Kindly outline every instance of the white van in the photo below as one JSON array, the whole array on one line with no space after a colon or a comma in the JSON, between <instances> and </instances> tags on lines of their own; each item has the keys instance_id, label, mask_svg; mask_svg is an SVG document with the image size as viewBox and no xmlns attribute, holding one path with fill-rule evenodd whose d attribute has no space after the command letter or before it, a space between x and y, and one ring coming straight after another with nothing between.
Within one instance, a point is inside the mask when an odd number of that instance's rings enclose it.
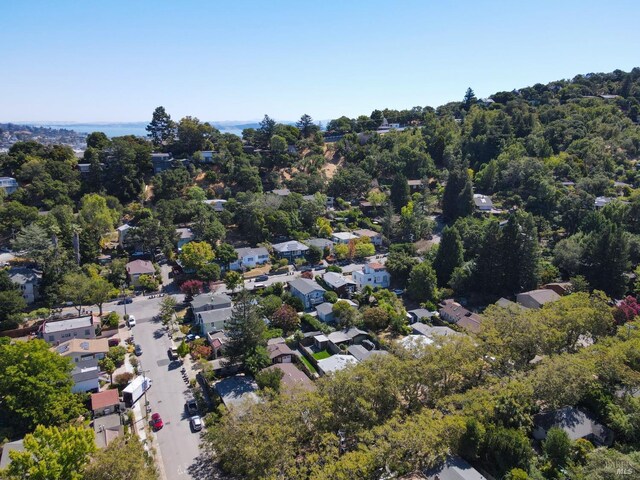
<instances>
[{"instance_id":1,"label":"white van","mask_svg":"<svg viewBox=\"0 0 640 480\"><path fill-rule=\"evenodd\" d=\"M130 328L135 326L136 324L136 320L134 316L133 315L129 315L128 321L127 321Z\"/></svg>"}]
</instances>

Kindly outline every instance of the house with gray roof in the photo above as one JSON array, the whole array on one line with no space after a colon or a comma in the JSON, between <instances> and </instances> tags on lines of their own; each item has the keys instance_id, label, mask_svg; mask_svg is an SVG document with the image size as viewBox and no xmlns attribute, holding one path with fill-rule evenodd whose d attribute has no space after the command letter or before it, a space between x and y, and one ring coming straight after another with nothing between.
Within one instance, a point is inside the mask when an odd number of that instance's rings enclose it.
<instances>
[{"instance_id":1,"label":"house with gray roof","mask_svg":"<svg viewBox=\"0 0 640 480\"><path fill-rule=\"evenodd\" d=\"M309 246L313 246L322 250L327 248L331 251L333 250L334 244L331 240L323 238L311 238L304 240L304 243Z\"/></svg>"},{"instance_id":2,"label":"house with gray roof","mask_svg":"<svg viewBox=\"0 0 640 480\"><path fill-rule=\"evenodd\" d=\"M14 267L9 270L8 274L11 281L18 286L24 299L27 304L32 304L39 298L39 286L42 276L42 274L30 268L24 267Z\"/></svg>"},{"instance_id":3,"label":"house with gray roof","mask_svg":"<svg viewBox=\"0 0 640 480\"><path fill-rule=\"evenodd\" d=\"M422 308L410 310L407 313L410 323L418 322L424 319L429 320L433 317L437 315L437 311L430 311L426 309Z\"/></svg>"},{"instance_id":4,"label":"house with gray roof","mask_svg":"<svg viewBox=\"0 0 640 480\"><path fill-rule=\"evenodd\" d=\"M355 240L359 237L351 232L334 232L331 238L334 243L339 244L348 244L351 240Z\"/></svg>"},{"instance_id":5,"label":"house with gray roof","mask_svg":"<svg viewBox=\"0 0 640 480\"><path fill-rule=\"evenodd\" d=\"M450 328L445 326L433 326L418 322L411 325L412 331L415 334L419 335L423 335L429 338L434 339L435 336L458 336L462 333L457 332Z\"/></svg>"},{"instance_id":6,"label":"house with gray roof","mask_svg":"<svg viewBox=\"0 0 640 480\"><path fill-rule=\"evenodd\" d=\"M388 352L383 350L370 350L366 349L363 345L351 345L347 348L347 352L356 358L360 362L365 361L372 356L377 355L388 355Z\"/></svg>"},{"instance_id":7,"label":"house with gray roof","mask_svg":"<svg viewBox=\"0 0 640 480\"><path fill-rule=\"evenodd\" d=\"M317 361L318 370L321 375L325 375L331 373L342 370L350 366L357 364L358 360L354 356L350 355L333 355L327 358Z\"/></svg>"},{"instance_id":8,"label":"house with gray roof","mask_svg":"<svg viewBox=\"0 0 640 480\"><path fill-rule=\"evenodd\" d=\"M191 229L192 228L177 228L176 231L178 238L177 247L180 252L182 250L183 246L195 239L195 235Z\"/></svg>"},{"instance_id":9,"label":"house with gray roof","mask_svg":"<svg viewBox=\"0 0 640 480\"><path fill-rule=\"evenodd\" d=\"M551 289L537 289L539 290L534 290L517 294L516 302L526 308L535 309L543 308L541 307L545 304L559 300L561 296Z\"/></svg>"},{"instance_id":10,"label":"house with gray roof","mask_svg":"<svg viewBox=\"0 0 640 480\"><path fill-rule=\"evenodd\" d=\"M5 194L10 195L16 191L19 187L18 183L15 178L11 177L0 177L0 189L4 190Z\"/></svg>"},{"instance_id":11,"label":"house with gray roof","mask_svg":"<svg viewBox=\"0 0 640 480\"><path fill-rule=\"evenodd\" d=\"M327 272L323 274L322 278L329 288L338 294L339 297L347 298L351 296L356 289L356 283L351 278L346 276L341 273L333 272Z\"/></svg>"},{"instance_id":12,"label":"house with gray roof","mask_svg":"<svg viewBox=\"0 0 640 480\"><path fill-rule=\"evenodd\" d=\"M491 197L486 195L478 194L474 194L473 199L476 209L480 211L491 211L493 208L493 203Z\"/></svg>"},{"instance_id":13,"label":"house with gray roof","mask_svg":"<svg viewBox=\"0 0 640 480\"><path fill-rule=\"evenodd\" d=\"M358 229L353 231L353 235L354 234L359 237L366 237L370 239L372 244L377 247L382 246L383 240L382 234L378 232L374 231L370 229Z\"/></svg>"},{"instance_id":14,"label":"house with gray roof","mask_svg":"<svg viewBox=\"0 0 640 480\"><path fill-rule=\"evenodd\" d=\"M71 340L75 338L82 339L96 339L95 326L100 323L100 319L91 315L83 317L73 318L57 321L46 321L41 327L41 336L44 340L52 345L56 346L63 342Z\"/></svg>"},{"instance_id":15,"label":"house with gray roof","mask_svg":"<svg viewBox=\"0 0 640 480\"><path fill-rule=\"evenodd\" d=\"M316 306L317 317L321 321L325 323L332 323L335 319L333 312L333 304L328 302L324 302Z\"/></svg>"},{"instance_id":16,"label":"house with gray roof","mask_svg":"<svg viewBox=\"0 0 640 480\"><path fill-rule=\"evenodd\" d=\"M325 291L316 281L304 278L297 278L288 282L291 294L301 300L306 311L314 306L323 303Z\"/></svg>"},{"instance_id":17,"label":"house with gray roof","mask_svg":"<svg viewBox=\"0 0 640 480\"><path fill-rule=\"evenodd\" d=\"M263 265L269 262L269 253L267 249L263 247L257 247L253 248L249 247L244 247L242 248L236 248L237 260L230 264L230 270L236 270L249 269L254 268L259 265Z\"/></svg>"},{"instance_id":18,"label":"house with gray roof","mask_svg":"<svg viewBox=\"0 0 640 480\"><path fill-rule=\"evenodd\" d=\"M241 375L235 375L219 381L214 384L214 389L221 399L227 409L232 410L241 410L246 403L251 402L260 402L259 398L256 393L258 389L258 385L252 377Z\"/></svg>"},{"instance_id":19,"label":"house with gray roof","mask_svg":"<svg viewBox=\"0 0 640 480\"><path fill-rule=\"evenodd\" d=\"M231 308L232 304L231 298L227 295L223 293L219 294L214 294L208 293L206 294L200 294L194 297L190 303L191 308L194 315L200 312L218 309Z\"/></svg>"},{"instance_id":20,"label":"house with gray roof","mask_svg":"<svg viewBox=\"0 0 640 480\"><path fill-rule=\"evenodd\" d=\"M427 480L488 480L475 469L466 461L460 457L456 456L447 456L444 462L423 472L423 473Z\"/></svg>"},{"instance_id":21,"label":"house with gray roof","mask_svg":"<svg viewBox=\"0 0 640 480\"><path fill-rule=\"evenodd\" d=\"M290 261L294 261L295 259L304 257L304 256L309 248L308 246L300 242L295 240L289 241L271 245L275 254L279 258L284 258Z\"/></svg>"},{"instance_id":22,"label":"house with gray roof","mask_svg":"<svg viewBox=\"0 0 640 480\"><path fill-rule=\"evenodd\" d=\"M534 428L532 434L534 439L541 441L545 439L549 430L553 427L559 428L566 432L569 437L572 441L582 438L590 441L597 446L610 446L613 442L613 432L607 427L596 421L593 416L583 411L573 407L565 407L560 409L535 415L533 418Z\"/></svg>"},{"instance_id":23,"label":"house with gray roof","mask_svg":"<svg viewBox=\"0 0 640 480\"><path fill-rule=\"evenodd\" d=\"M7 468L11 462L11 458L9 454L11 451L22 452L25 450L23 439L21 439L16 441L5 443L2 448L2 453L0 457L0 470Z\"/></svg>"},{"instance_id":24,"label":"house with gray roof","mask_svg":"<svg viewBox=\"0 0 640 480\"><path fill-rule=\"evenodd\" d=\"M229 307L230 308L220 308L201 311L195 314L195 323L200 330L202 336L206 336L210 332L224 330L227 323L231 317L233 308Z\"/></svg>"}]
</instances>

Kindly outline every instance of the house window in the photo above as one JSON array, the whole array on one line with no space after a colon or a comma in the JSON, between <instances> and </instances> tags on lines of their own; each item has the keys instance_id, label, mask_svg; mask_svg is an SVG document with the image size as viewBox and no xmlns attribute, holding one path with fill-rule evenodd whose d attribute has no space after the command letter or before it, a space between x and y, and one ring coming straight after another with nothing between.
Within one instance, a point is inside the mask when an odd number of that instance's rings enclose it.
<instances>
[{"instance_id":1,"label":"house window","mask_svg":"<svg viewBox=\"0 0 640 480\"><path fill-rule=\"evenodd\" d=\"M85 335L88 335L86 336L90 335L90 331L89 329L85 329Z\"/></svg>"},{"instance_id":2,"label":"house window","mask_svg":"<svg viewBox=\"0 0 640 480\"><path fill-rule=\"evenodd\" d=\"M52 342L54 341L54 337L53 335L49 335L49 341Z\"/></svg>"}]
</instances>

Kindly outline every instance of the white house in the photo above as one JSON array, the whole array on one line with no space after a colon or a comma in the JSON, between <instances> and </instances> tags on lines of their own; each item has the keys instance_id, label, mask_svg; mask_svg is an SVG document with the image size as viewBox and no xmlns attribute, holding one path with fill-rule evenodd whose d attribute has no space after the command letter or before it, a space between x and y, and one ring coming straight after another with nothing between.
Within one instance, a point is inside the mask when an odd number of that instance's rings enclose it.
<instances>
[{"instance_id":1,"label":"white house","mask_svg":"<svg viewBox=\"0 0 640 480\"><path fill-rule=\"evenodd\" d=\"M204 200L204 203L208 205L214 209L214 211L218 212L222 212L224 209L227 202L227 200L223 199L206 199L208 200Z\"/></svg>"},{"instance_id":2,"label":"white house","mask_svg":"<svg viewBox=\"0 0 640 480\"><path fill-rule=\"evenodd\" d=\"M207 151L201 151L202 161L205 163L213 163L213 160L215 152L210 150L205 150Z\"/></svg>"},{"instance_id":3,"label":"white house","mask_svg":"<svg viewBox=\"0 0 640 480\"><path fill-rule=\"evenodd\" d=\"M303 257L309 249L309 247L296 240L285 242L272 245L274 251L279 258L285 258L290 261L299 258Z\"/></svg>"},{"instance_id":4,"label":"white house","mask_svg":"<svg viewBox=\"0 0 640 480\"><path fill-rule=\"evenodd\" d=\"M351 240L355 240L359 237L350 232L336 232L334 233L333 233L331 238L334 243L339 244L348 244Z\"/></svg>"},{"instance_id":5,"label":"white house","mask_svg":"<svg viewBox=\"0 0 640 480\"><path fill-rule=\"evenodd\" d=\"M350 366L358 363L358 361L354 356L350 355L333 355L329 357L318 361L317 363L319 372L324 375L338 371L342 370Z\"/></svg>"},{"instance_id":6,"label":"white house","mask_svg":"<svg viewBox=\"0 0 640 480\"><path fill-rule=\"evenodd\" d=\"M364 266L361 271L353 271L352 276L356 284L357 289L360 290L368 285L372 287L389 288L391 276L383 264L372 262Z\"/></svg>"},{"instance_id":7,"label":"white house","mask_svg":"<svg viewBox=\"0 0 640 480\"><path fill-rule=\"evenodd\" d=\"M195 314L195 322L201 332L202 336L206 336L208 333L223 330L225 329L226 322L230 319L234 308L217 308L219 309L206 310Z\"/></svg>"},{"instance_id":8,"label":"white house","mask_svg":"<svg viewBox=\"0 0 640 480\"><path fill-rule=\"evenodd\" d=\"M263 247L257 247L255 248L236 248L235 250L238 256L237 260L230 264L230 269L235 270L240 270L244 268L253 268L258 265L262 265L269 262L269 253L267 249Z\"/></svg>"},{"instance_id":9,"label":"white house","mask_svg":"<svg viewBox=\"0 0 640 480\"><path fill-rule=\"evenodd\" d=\"M474 194L473 197L474 203L477 209L481 211L490 211L493 209L493 205L491 197L480 194Z\"/></svg>"},{"instance_id":10,"label":"white house","mask_svg":"<svg viewBox=\"0 0 640 480\"><path fill-rule=\"evenodd\" d=\"M16 267L9 270L9 279L20 288L21 293L27 304L32 304L39 296L38 288L42 275L34 270L26 267Z\"/></svg>"},{"instance_id":11,"label":"white house","mask_svg":"<svg viewBox=\"0 0 640 480\"><path fill-rule=\"evenodd\" d=\"M0 177L0 189L4 190L5 194L9 195L15 192L18 188L18 184L15 178L9 177Z\"/></svg>"},{"instance_id":12,"label":"white house","mask_svg":"<svg viewBox=\"0 0 640 480\"><path fill-rule=\"evenodd\" d=\"M118 245L122 248L124 248L127 235L129 231L132 227L128 224L123 224L125 225L120 226L117 228L118 236Z\"/></svg>"}]
</instances>

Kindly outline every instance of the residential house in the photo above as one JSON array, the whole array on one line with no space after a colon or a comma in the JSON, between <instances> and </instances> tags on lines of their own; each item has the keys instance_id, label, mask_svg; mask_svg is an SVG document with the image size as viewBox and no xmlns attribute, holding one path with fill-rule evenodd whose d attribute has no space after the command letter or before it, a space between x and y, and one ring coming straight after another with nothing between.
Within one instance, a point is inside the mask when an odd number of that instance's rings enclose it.
<instances>
[{"instance_id":1,"label":"residential house","mask_svg":"<svg viewBox=\"0 0 640 480\"><path fill-rule=\"evenodd\" d=\"M430 311L426 309L422 308L410 310L407 313L408 318L410 323L419 322L425 318L428 322L432 318L437 315L437 311Z\"/></svg>"},{"instance_id":2,"label":"residential house","mask_svg":"<svg viewBox=\"0 0 640 480\"><path fill-rule=\"evenodd\" d=\"M11 461L10 452L13 451L20 452L24 452L25 449L23 439L15 441L6 443L2 446L2 453L0 457L0 470L4 470L10 465Z\"/></svg>"},{"instance_id":3,"label":"residential house","mask_svg":"<svg viewBox=\"0 0 640 480\"><path fill-rule=\"evenodd\" d=\"M325 375L342 370L350 366L358 363L358 360L353 356L349 354L345 355L340 354L336 355L333 355L327 358L317 361L318 370L321 375Z\"/></svg>"},{"instance_id":4,"label":"residential house","mask_svg":"<svg viewBox=\"0 0 640 480\"><path fill-rule=\"evenodd\" d=\"M558 294L558 295L563 296L571 293L573 287L571 282L551 282L553 283L548 283L542 286L543 289L547 289L552 290Z\"/></svg>"},{"instance_id":5,"label":"residential house","mask_svg":"<svg viewBox=\"0 0 640 480\"><path fill-rule=\"evenodd\" d=\"M155 152L151 154L151 159L153 167L154 174L158 174L164 171L171 169L173 165L173 160L170 154L164 153Z\"/></svg>"},{"instance_id":6,"label":"residential house","mask_svg":"<svg viewBox=\"0 0 640 480\"><path fill-rule=\"evenodd\" d=\"M292 391L301 390L310 391L316 388L311 380L299 369L292 363L277 363L262 370L265 371L269 371L280 370L283 374L281 381L281 385L285 391Z\"/></svg>"},{"instance_id":7,"label":"residential house","mask_svg":"<svg viewBox=\"0 0 640 480\"><path fill-rule=\"evenodd\" d=\"M208 199L203 202L213 208L214 211L218 212L222 212L224 209L227 202L227 200L223 199Z\"/></svg>"},{"instance_id":8,"label":"residential house","mask_svg":"<svg viewBox=\"0 0 640 480\"><path fill-rule=\"evenodd\" d=\"M79 163L78 162L77 167L81 175L81 176L85 176L89 174L91 170L91 164L89 163Z\"/></svg>"},{"instance_id":9,"label":"residential house","mask_svg":"<svg viewBox=\"0 0 640 480\"><path fill-rule=\"evenodd\" d=\"M75 338L84 339L92 339L96 337L95 326L100 323L99 317L91 315L83 317L67 319L59 321L45 321L41 327L41 337L47 342L55 346Z\"/></svg>"},{"instance_id":10,"label":"residential house","mask_svg":"<svg viewBox=\"0 0 640 480\"><path fill-rule=\"evenodd\" d=\"M481 317L465 308L457 302L452 299L447 299L440 304L439 315L441 319L450 323L453 323L473 333L478 333L480 329Z\"/></svg>"},{"instance_id":11,"label":"residential house","mask_svg":"<svg viewBox=\"0 0 640 480\"><path fill-rule=\"evenodd\" d=\"M390 281L391 277L384 265L377 262L370 262L363 267L361 271L353 271L352 276L355 281L357 289L361 290L367 285L372 287L387 288L390 286Z\"/></svg>"},{"instance_id":12,"label":"residential house","mask_svg":"<svg viewBox=\"0 0 640 480\"><path fill-rule=\"evenodd\" d=\"M213 350L213 357L217 359L223 356L224 352L224 345L228 342L228 338L224 331L217 331L215 332L209 332L205 335L208 341Z\"/></svg>"},{"instance_id":13,"label":"residential house","mask_svg":"<svg viewBox=\"0 0 640 480\"><path fill-rule=\"evenodd\" d=\"M154 266L152 262L146 260L142 260L138 259L127 263L125 267L128 275L129 280L129 284L135 287L139 286L139 278L143 275L147 275L154 276L156 272Z\"/></svg>"},{"instance_id":14,"label":"residential house","mask_svg":"<svg viewBox=\"0 0 640 480\"><path fill-rule=\"evenodd\" d=\"M419 334L411 334L402 338L399 342L402 347L407 350L413 350L427 346L433 344L433 339L427 336Z\"/></svg>"},{"instance_id":15,"label":"residential house","mask_svg":"<svg viewBox=\"0 0 640 480\"><path fill-rule=\"evenodd\" d=\"M296 240L285 242L272 245L273 250L278 258L285 258L291 262L296 260L295 259L304 257L309 247Z\"/></svg>"},{"instance_id":16,"label":"residential house","mask_svg":"<svg viewBox=\"0 0 640 480\"><path fill-rule=\"evenodd\" d=\"M181 251L183 246L195 239L195 235L190 228L176 228L176 232L178 235L178 240L177 245L178 251Z\"/></svg>"},{"instance_id":17,"label":"residential house","mask_svg":"<svg viewBox=\"0 0 640 480\"><path fill-rule=\"evenodd\" d=\"M17 285L20 290L23 297L27 304L33 304L39 297L39 285L42 277L41 273L26 267L14 267L9 270L8 274L11 282Z\"/></svg>"},{"instance_id":18,"label":"residential house","mask_svg":"<svg viewBox=\"0 0 640 480\"><path fill-rule=\"evenodd\" d=\"M378 247L382 246L383 240L382 234L369 229L357 229L352 232L358 237L368 237L371 241L374 246Z\"/></svg>"},{"instance_id":19,"label":"residential house","mask_svg":"<svg viewBox=\"0 0 640 480\"><path fill-rule=\"evenodd\" d=\"M525 308L520 305L506 298L502 297L500 299L495 302L495 305L505 309L509 309L514 307Z\"/></svg>"},{"instance_id":20,"label":"residential house","mask_svg":"<svg viewBox=\"0 0 640 480\"><path fill-rule=\"evenodd\" d=\"M151 156L152 165L154 174L158 174L170 169L173 168L173 159L171 154L167 153L153 152Z\"/></svg>"},{"instance_id":21,"label":"residential house","mask_svg":"<svg viewBox=\"0 0 640 480\"><path fill-rule=\"evenodd\" d=\"M0 177L0 189L2 189L6 195L10 195L16 191L19 187L18 183L15 178L9 177Z\"/></svg>"},{"instance_id":22,"label":"residential house","mask_svg":"<svg viewBox=\"0 0 640 480\"><path fill-rule=\"evenodd\" d=\"M336 244L348 244L349 242L358 238L358 236L350 232L334 232L332 235L331 240Z\"/></svg>"},{"instance_id":23,"label":"residential house","mask_svg":"<svg viewBox=\"0 0 640 480\"><path fill-rule=\"evenodd\" d=\"M569 437L572 441L582 438L590 441L598 446L608 446L612 444L613 440L613 433L610 429L596 421L593 416L583 411L573 407L565 407L558 410L538 414L533 417L534 428L532 434L534 439L541 441L545 439L550 428L555 427L559 428L566 432Z\"/></svg>"},{"instance_id":24,"label":"residential house","mask_svg":"<svg viewBox=\"0 0 640 480\"><path fill-rule=\"evenodd\" d=\"M444 462L423 472L423 473L427 480L488 480L475 469L466 461L460 457L456 456L447 456Z\"/></svg>"},{"instance_id":25,"label":"residential house","mask_svg":"<svg viewBox=\"0 0 640 480\"><path fill-rule=\"evenodd\" d=\"M347 352L355 358L360 362L368 360L371 356L378 355L388 355L388 352L383 350L369 350L362 345L351 345L347 348Z\"/></svg>"},{"instance_id":26,"label":"residential house","mask_svg":"<svg viewBox=\"0 0 640 480\"><path fill-rule=\"evenodd\" d=\"M334 208L334 197L330 196L326 196L325 207L328 211L329 210ZM316 197L314 196L316 195L304 195L302 200L309 201L314 201Z\"/></svg>"},{"instance_id":27,"label":"residential house","mask_svg":"<svg viewBox=\"0 0 640 480\"><path fill-rule=\"evenodd\" d=\"M594 204L596 209L598 209L602 208L606 205L613 201L613 198L604 196L599 196L595 198Z\"/></svg>"},{"instance_id":28,"label":"residential house","mask_svg":"<svg viewBox=\"0 0 640 480\"><path fill-rule=\"evenodd\" d=\"M444 326L433 326L418 322L411 325L412 331L414 334L421 335L425 336L433 340L436 336L457 336L461 335L461 334L448 327Z\"/></svg>"},{"instance_id":29,"label":"residential house","mask_svg":"<svg viewBox=\"0 0 640 480\"><path fill-rule=\"evenodd\" d=\"M326 302L324 302L316 306L317 317L321 321L325 323L333 323L335 319L333 312L333 304Z\"/></svg>"},{"instance_id":30,"label":"residential house","mask_svg":"<svg viewBox=\"0 0 640 480\"><path fill-rule=\"evenodd\" d=\"M331 252L333 251L334 244L331 240L323 238L311 238L304 241L306 245L315 247L320 249L323 253L326 248Z\"/></svg>"},{"instance_id":31,"label":"residential house","mask_svg":"<svg viewBox=\"0 0 640 480\"><path fill-rule=\"evenodd\" d=\"M420 179L410 179L406 181L408 185L411 193L418 192L420 192L424 187L423 181Z\"/></svg>"},{"instance_id":32,"label":"residential house","mask_svg":"<svg viewBox=\"0 0 640 480\"><path fill-rule=\"evenodd\" d=\"M125 225L122 225L117 228L118 238L118 244L121 248L125 248L125 244L127 235L128 235L129 231L133 227L128 224L123 224Z\"/></svg>"},{"instance_id":33,"label":"residential house","mask_svg":"<svg viewBox=\"0 0 640 480\"><path fill-rule=\"evenodd\" d=\"M218 309L205 310L194 314L196 327L200 330L202 336L206 336L210 332L220 331L225 329L226 324L232 316L233 308L216 308Z\"/></svg>"},{"instance_id":34,"label":"residential house","mask_svg":"<svg viewBox=\"0 0 640 480\"><path fill-rule=\"evenodd\" d=\"M252 402L258 402L259 398L256 393L258 389L258 385L252 377L241 375L237 375L228 377L215 383L214 389L221 399L227 409L232 410L241 411L245 403Z\"/></svg>"},{"instance_id":35,"label":"residential house","mask_svg":"<svg viewBox=\"0 0 640 480\"><path fill-rule=\"evenodd\" d=\"M191 309L194 315L200 312L211 310L220 309L231 308L232 304L231 298L225 294L212 294L201 294L194 297L190 303Z\"/></svg>"},{"instance_id":36,"label":"residential house","mask_svg":"<svg viewBox=\"0 0 640 480\"><path fill-rule=\"evenodd\" d=\"M97 366L99 361L105 357L109 350L108 338L92 338L88 339L78 338L74 338L51 348L62 356L66 357L71 359L75 367L80 368L84 368L90 366Z\"/></svg>"},{"instance_id":37,"label":"residential house","mask_svg":"<svg viewBox=\"0 0 640 480\"><path fill-rule=\"evenodd\" d=\"M287 188L284 188L280 189L275 189L267 193L283 197L285 196L289 196L291 193L291 191Z\"/></svg>"},{"instance_id":38,"label":"residential house","mask_svg":"<svg viewBox=\"0 0 640 480\"><path fill-rule=\"evenodd\" d=\"M554 290L548 289L539 289L526 292L524 292L517 294L516 299L517 303L527 308L534 309L542 308L542 306L548 303L556 301L561 297Z\"/></svg>"},{"instance_id":39,"label":"residential house","mask_svg":"<svg viewBox=\"0 0 640 480\"><path fill-rule=\"evenodd\" d=\"M283 363L293 363L295 354L285 343L278 343L276 344L267 345L267 351L272 364Z\"/></svg>"},{"instance_id":40,"label":"residential house","mask_svg":"<svg viewBox=\"0 0 640 480\"><path fill-rule=\"evenodd\" d=\"M94 418L111 414L118 411L120 406L120 402L119 393L117 389L104 390L104 391L92 394L90 398L91 404L91 408Z\"/></svg>"},{"instance_id":41,"label":"residential house","mask_svg":"<svg viewBox=\"0 0 640 480\"><path fill-rule=\"evenodd\" d=\"M322 278L329 288L338 294L339 297L347 298L351 296L354 292L356 288L356 283L350 278L345 276L340 273L334 272L328 272L323 274Z\"/></svg>"},{"instance_id":42,"label":"residential house","mask_svg":"<svg viewBox=\"0 0 640 480\"><path fill-rule=\"evenodd\" d=\"M120 413L114 413L94 419L93 423L93 427L95 435L95 441L96 445L100 450L105 448L116 439L124 434L124 427L122 423L122 419Z\"/></svg>"},{"instance_id":43,"label":"residential house","mask_svg":"<svg viewBox=\"0 0 640 480\"><path fill-rule=\"evenodd\" d=\"M307 310L323 302L325 290L316 282L313 280L302 278L297 278L288 282L290 289L290 293L301 300L305 310Z\"/></svg>"},{"instance_id":44,"label":"residential house","mask_svg":"<svg viewBox=\"0 0 640 480\"><path fill-rule=\"evenodd\" d=\"M214 158L215 152L210 150L206 150L200 152L203 164L204 163L212 163L214 162Z\"/></svg>"},{"instance_id":45,"label":"residential house","mask_svg":"<svg viewBox=\"0 0 640 480\"><path fill-rule=\"evenodd\" d=\"M370 338L368 333L355 327L351 327L349 328L335 331L328 334L326 336L328 342L325 348L327 348L334 353L341 353L340 345L359 345Z\"/></svg>"},{"instance_id":46,"label":"residential house","mask_svg":"<svg viewBox=\"0 0 640 480\"><path fill-rule=\"evenodd\" d=\"M254 268L258 265L263 265L269 262L269 253L267 249L263 247L258 247L254 248L235 248L238 257L237 260L230 264L230 270L236 270L249 269Z\"/></svg>"},{"instance_id":47,"label":"residential house","mask_svg":"<svg viewBox=\"0 0 640 480\"><path fill-rule=\"evenodd\" d=\"M493 207L493 203L491 197L480 194L474 194L473 199L476 209L480 211L492 211Z\"/></svg>"}]
</instances>

